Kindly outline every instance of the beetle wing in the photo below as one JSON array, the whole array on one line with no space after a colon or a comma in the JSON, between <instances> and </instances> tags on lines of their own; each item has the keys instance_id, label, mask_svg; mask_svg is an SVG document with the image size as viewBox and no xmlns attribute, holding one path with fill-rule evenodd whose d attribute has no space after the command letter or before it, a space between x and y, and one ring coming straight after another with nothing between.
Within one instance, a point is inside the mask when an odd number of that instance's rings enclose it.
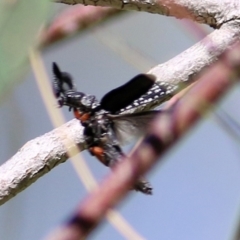
<instances>
[{"instance_id":1,"label":"beetle wing","mask_svg":"<svg viewBox=\"0 0 240 240\"><path fill-rule=\"evenodd\" d=\"M154 75L148 74L139 74L133 78L125 84L117 88L112 90L106 94L105 95L100 102L101 108L114 114L123 108L127 107L129 105L136 99L137 99L147 92L153 85L156 78Z\"/></svg>"},{"instance_id":2,"label":"beetle wing","mask_svg":"<svg viewBox=\"0 0 240 240\"><path fill-rule=\"evenodd\" d=\"M121 144L126 144L133 140L134 139L139 137L143 135L146 131L149 124L155 117L161 111L146 111L148 112L143 112L131 114L119 115L109 115L109 117L113 122L113 129L117 139L118 139Z\"/></svg>"}]
</instances>

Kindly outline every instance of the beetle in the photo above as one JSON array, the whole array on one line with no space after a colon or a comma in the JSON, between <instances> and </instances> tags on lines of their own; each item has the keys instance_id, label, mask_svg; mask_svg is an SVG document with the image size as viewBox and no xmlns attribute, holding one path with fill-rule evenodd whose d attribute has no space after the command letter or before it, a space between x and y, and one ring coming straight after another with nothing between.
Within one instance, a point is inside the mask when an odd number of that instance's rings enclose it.
<instances>
[{"instance_id":1,"label":"beetle","mask_svg":"<svg viewBox=\"0 0 240 240\"><path fill-rule=\"evenodd\" d=\"M150 74L139 74L123 85L106 93L99 102L95 96L86 94L82 92L77 91L72 78L70 74L66 72L62 72L56 63L53 63L53 75L54 73L53 88L54 94L58 101L59 107L68 106L70 111L73 111L74 115L80 122L84 129L83 133L88 151L106 166L112 168L124 154L122 150L121 145L144 133L147 125L156 115L160 111L149 111L134 113L123 114L128 110L138 107L155 100L161 96L162 100L171 87L170 85L159 85L155 84L155 76ZM152 187L142 176L133 187L137 191L147 194L152 194Z\"/></svg>"}]
</instances>

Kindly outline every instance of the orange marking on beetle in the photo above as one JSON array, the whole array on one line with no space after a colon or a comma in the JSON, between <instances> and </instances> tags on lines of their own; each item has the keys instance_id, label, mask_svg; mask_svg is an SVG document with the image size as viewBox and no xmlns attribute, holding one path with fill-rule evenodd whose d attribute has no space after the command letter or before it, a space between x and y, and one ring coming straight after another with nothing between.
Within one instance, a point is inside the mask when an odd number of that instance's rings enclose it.
<instances>
[{"instance_id":1,"label":"orange marking on beetle","mask_svg":"<svg viewBox=\"0 0 240 240\"><path fill-rule=\"evenodd\" d=\"M98 158L97 159L105 165L106 164L104 160L104 149L100 147L96 146L94 147L92 147L89 149L94 156Z\"/></svg>"},{"instance_id":2,"label":"orange marking on beetle","mask_svg":"<svg viewBox=\"0 0 240 240\"><path fill-rule=\"evenodd\" d=\"M76 109L73 111L74 113L75 118L80 119L83 114L78 110Z\"/></svg>"},{"instance_id":3,"label":"orange marking on beetle","mask_svg":"<svg viewBox=\"0 0 240 240\"><path fill-rule=\"evenodd\" d=\"M89 119L90 118L90 114L88 113L84 113L84 115L83 113L79 119L83 122Z\"/></svg>"}]
</instances>

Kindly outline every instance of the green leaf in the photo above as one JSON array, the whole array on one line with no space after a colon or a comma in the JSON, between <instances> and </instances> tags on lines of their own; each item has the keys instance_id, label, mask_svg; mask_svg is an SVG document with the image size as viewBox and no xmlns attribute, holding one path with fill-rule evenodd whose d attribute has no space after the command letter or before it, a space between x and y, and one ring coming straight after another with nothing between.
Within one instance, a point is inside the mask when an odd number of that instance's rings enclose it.
<instances>
[{"instance_id":1,"label":"green leaf","mask_svg":"<svg viewBox=\"0 0 240 240\"><path fill-rule=\"evenodd\" d=\"M28 65L28 54L29 50L34 44L36 40L40 30L41 26L43 26L44 22L47 18L51 4L49 0L0 0L0 96L6 88L11 85L18 80L26 70Z\"/></svg>"}]
</instances>

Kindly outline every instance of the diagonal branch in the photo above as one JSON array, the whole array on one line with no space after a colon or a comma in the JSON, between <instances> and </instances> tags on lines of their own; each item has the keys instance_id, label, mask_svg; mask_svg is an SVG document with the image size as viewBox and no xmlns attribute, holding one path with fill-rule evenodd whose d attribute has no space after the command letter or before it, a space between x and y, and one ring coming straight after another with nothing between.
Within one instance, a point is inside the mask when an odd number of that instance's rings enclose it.
<instances>
[{"instance_id":1,"label":"diagonal branch","mask_svg":"<svg viewBox=\"0 0 240 240\"><path fill-rule=\"evenodd\" d=\"M4 203L23 190L54 167L67 159L66 149L60 140L62 134L67 137L73 140L75 144L79 146L81 151L83 150L84 142L81 125L75 120L73 120L61 127L29 142L20 149L13 157L0 167L0 204ZM218 59L220 54L227 48L239 39L240 31L238 20L234 23L230 23L223 26L218 30L216 30L202 41L185 51L171 60L152 69L150 72L157 76L157 82L170 82L178 86L175 93L181 90L183 83L184 87L190 84L203 69ZM150 105L146 105L145 110L150 108ZM134 111L140 111L137 107ZM163 102L160 98L159 103ZM73 147L70 143L69 148Z\"/></svg>"},{"instance_id":2,"label":"diagonal branch","mask_svg":"<svg viewBox=\"0 0 240 240\"><path fill-rule=\"evenodd\" d=\"M214 62L218 59L220 54L222 53L234 43L240 39L240 32L239 27L240 21L235 21L235 22L223 25L220 29L214 31L202 40L169 61L163 64L158 65L148 72L158 76L157 81L165 81L171 83L177 84L193 80L197 77L195 76L205 68ZM172 71L175 71L173 76Z\"/></svg>"}]
</instances>

